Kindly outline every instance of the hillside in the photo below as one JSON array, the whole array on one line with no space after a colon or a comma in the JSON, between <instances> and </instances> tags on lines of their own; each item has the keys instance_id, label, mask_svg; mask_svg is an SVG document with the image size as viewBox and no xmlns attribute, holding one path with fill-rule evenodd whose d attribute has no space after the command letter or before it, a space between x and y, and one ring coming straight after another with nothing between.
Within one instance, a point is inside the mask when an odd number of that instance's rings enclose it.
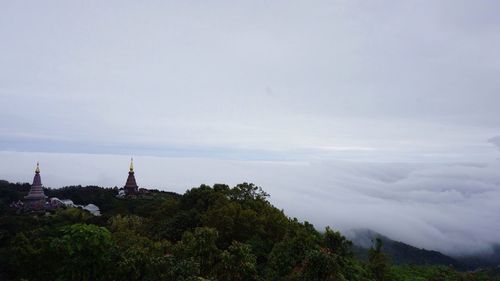
<instances>
[{"instance_id":1,"label":"hillside","mask_svg":"<svg viewBox=\"0 0 500 281\"><path fill-rule=\"evenodd\" d=\"M456 259L463 263L467 265L469 269L488 268L496 268L497 272L500 265L500 245L496 245L492 247L492 251L481 255L473 255L456 257Z\"/></svg>"},{"instance_id":2,"label":"hillside","mask_svg":"<svg viewBox=\"0 0 500 281\"><path fill-rule=\"evenodd\" d=\"M101 210L101 216L95 216L82 209L67 207L58 208L45 213L21 213L9 207L10 202L22 199L29 189L29 184L14 184L0 180L0 280L144 280L217 280L224 281L237 280L254 281L268 280L383 281L432 280L500 280L488 276L491 272L466 273L444 266L405 266L393 265L382 250L400 245L386 240L370 249L366 260L356 258L352 253L351 242L338 232L328 228L320 233L312 224L288 217L268 201L269 196L260 188L252 184L245 183L232 187L222 184L212 186L202 185L180 194L150 190L147 198L117 198L118 190L114 188L72 186L59 189L44 189L47 195L72 200L78 204L97 204Z\"/></svg>"},{"instance_id":3,"label":"hillside","mask_svg":"<svg viewBox=\"0 0 500 281\"><path fill-rule=\"evenodd\" d=\"M437 251L422 249L397 241L391 239L378 233L368 229L358 229L350 231L348 237L354 243L356 254L361 258L367 259L368 254L368 250L371 246L373 240L378 237L383 241L383 252L390 256L393 263L401 265L405 264L418 265L437 265L450 266L461 270L466 269L466 265L458 260L443 254Z\"/></svg>"}]
</instances>

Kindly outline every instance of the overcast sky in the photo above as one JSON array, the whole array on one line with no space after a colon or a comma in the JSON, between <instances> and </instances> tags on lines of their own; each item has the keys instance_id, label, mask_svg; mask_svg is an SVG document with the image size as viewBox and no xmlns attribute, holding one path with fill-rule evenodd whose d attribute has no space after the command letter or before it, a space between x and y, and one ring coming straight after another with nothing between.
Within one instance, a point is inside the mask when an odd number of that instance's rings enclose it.
<instances>
[{"instance_id":1,"label":"overcast sky","mask_svg":"<svg viewBox=\"0 0 500 281\"><path fill-rule=\"evenodd\" d=\"M255 182L271 194L271 201L288 213L321 226L330 225L342 229L367 227L412 244L456 254L487 250L492 243L500 243L500 43L500 3L493 1L265 1L0 1L0 177L12 181L30 181L35 161L41 161L44 185L54 187L72 184L124 185L130 155L136 157L139 185L182 191L199 184Z\"/></svg>"}]
</instances>

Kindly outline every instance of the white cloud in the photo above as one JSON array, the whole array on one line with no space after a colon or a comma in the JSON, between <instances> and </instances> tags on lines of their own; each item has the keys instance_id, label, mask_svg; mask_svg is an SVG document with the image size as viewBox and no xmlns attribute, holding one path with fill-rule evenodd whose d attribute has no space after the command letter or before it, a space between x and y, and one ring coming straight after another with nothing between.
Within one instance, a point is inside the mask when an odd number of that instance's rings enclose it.
<instances>
[{"instance_id":1,"label":"white cloud","mask_svg":"<svg viewBox=\"0 0 500 281\"><path fill-rule=\"evenodd\" d=\"M500 230L499 220L500 207L497 203L500 198L500 162L492 162L475 165L466 164L422 163L369 163L346 161L295 162L251 161L239 161L191 158L169 158L145 156L134 156L137 180L140 186L163 189L183 193L186 189L203 184L226 183L232 185L246 181L258 184L271 194L271 201L279 208L283 208L287 214L313 223L319 228L329 225L345 231L352 228L370 228L393 238L421 247L438 250L451 254L471 253L489 250L492 243L500 243L497 234ZM113 155L0 152L0 169L9 181L30 181L35 160L40 160L43 181L46 186L57 187L76 184L89 185L122 186L126 179L129 157Z\"/></svg>"},{"instance_id":2,"label":"white cloud","mask_svg":"<svg viewBox=\"0 0 500 281\"><path fill-rule=\"evenodd\" d=\"M500 150L500 136L495 136L497 137L494 137L488 140L488 142L489 142L494 145L498 147Z\"/></svg>"},{"instance_id":3,"label":"white cloud","mask_svg":"<svg viewBox=\"0 0 500 281\"><path fill-rule=\"evenodd\" d=\"M142 183L147 186L166 187L180 192L199 183L254 181L268 190L276 203L297 216L309 219L319 225L358 226L389 230L397 238L444 251L484 249L496 239L492 236L498 229L496 206L498 179L496 175L498 153L490 144L499 145L498 136L486 141L500 132L499 57L500 41L498 3L490 1L417 1L393 2L339 1L221 1L206 3L142 1L140 5L118 1L97 1L53 3L6 1L0 3L0 118L0 151L19 151L15 153L2 152L0 162L3 176L10 180L30 181L32 165L38 159L47 165L44 179L48 185L86 184L121 185L122 169L128 158L112 154L143 155Z\"/></svg>"}]
</instances>

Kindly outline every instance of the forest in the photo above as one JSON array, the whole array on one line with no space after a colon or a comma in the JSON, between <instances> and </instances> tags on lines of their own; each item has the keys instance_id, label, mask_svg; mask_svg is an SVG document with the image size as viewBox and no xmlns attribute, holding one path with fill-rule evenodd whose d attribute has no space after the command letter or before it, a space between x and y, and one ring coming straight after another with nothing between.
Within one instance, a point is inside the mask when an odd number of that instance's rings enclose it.
<instances>
[{"instance_id":1,"label":"forest","mask_svg":"<svg viewBox=\"0 0 500 281\"><path fill-rule=\"evenodd\" d=\"M382 281L500 280L492 271L461 271L452 266L420 265L396 265L391 262L391 256L385 253L382 239L375 239L365 258L354 255L352 242L332 228L318 229L308 222L289 217L269 202L269 195L259 187L250 183L244 183L231 187L223 184L205 185L189 189L183 194L153 190L147 198L117 198L118 189L93 186L72 186L56 189L45 189L45 195L62 199L71 199L76 204L94 204L100 207L102 216L95 216L80 208L62 208L44 214L18 213L9 207L10 203L21 199L29 192L30 184L12 183L0 180L0 280L188 280L213 280L228 281L277 280Z\"/></svg>"}]
</instances>

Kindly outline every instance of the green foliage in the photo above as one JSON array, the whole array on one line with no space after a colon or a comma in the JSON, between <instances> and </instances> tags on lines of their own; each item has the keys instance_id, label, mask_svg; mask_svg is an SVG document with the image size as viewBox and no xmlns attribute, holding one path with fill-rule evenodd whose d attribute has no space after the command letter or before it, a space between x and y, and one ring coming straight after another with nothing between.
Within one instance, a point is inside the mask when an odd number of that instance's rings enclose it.
<instances>
[{"instance_id":1,"label":"green foliage","mask_svg":"<svg viewBox=\"0 0 500 281\"><path fill-rule=\"evenodd\" d=\"M266 275L269 280L279 280L287 275L294 274L293 270L300 266L305 259L310 250L318 249L321 239L320 235L309 223L301 224L296 220L291 221L289 231L281 241L275 244L269 256Z\"/></svg>"},{"instance_id":2,"label":"green foliage","mask_svg":"<svg viewBox=\"0 0 500 281\"><path fill-rule=\"evenodd\" d=\"M49 280L51 273L43 269L48 268L54 269L55 254L54 256L49 246L51 241L51 236L43 228L36 231L24 233L22 232L15 235L5 253L11 258L5 261L6 269L6 275L16 276L19 278L24 278L28 280Z\"/></svg>"},{"instance_id":3,"label":"green foliage","mask_svg":"<svg viewBox=\"0 0 500 281\"><path fill-rule=\"evenodd\" d=\"M468 272L459 272L451 268L442 266L412 266L406 265L404 266L392 267L389 274L388 279L392 281L465 281L475 281L500 280L500 277L491 277L482 272L476 272L472 273Z\"/></svg>"},{"instance_id":4,"label":"green foliage","mask_svg":"<svg viewBox=\"0 0 500 281\"><path fill-rule=\"evenodd\" d=\"M53 239L50 244L59 260L60 265L58 269L58 275L60 280L106 280L108 272L107 269L108 265L111 261L111 254L114 245L110 233L106 228L93 225L79 224L66 226L61 229L62 237Z\"/></svg>"},{"instance_id":5,"label":"green foliage","mask_svg":"<svg viewBox=\"0 0 500 281\"><path fill-rule=\"evenodd\" d=\"M369 251L369 268L374 278L378 281L382 281L386 280L386 277L388 273L389 267L389 262L388 258L382 251L383 242L380 238L376 238L372 247Z\"/></svg>"},{"instance_id":6,"label":"green foliage","mask_svg":"<svg viewBox=\"0 0 500 281\"><path fill-rule=\"evenodd\" d=\"M219 281L248 281L257 280L256 257L252 253L251 246L249 245L237 242L233 242L231 246L226 250L223 251L220 258L220 262L218 266L218 272L217 276Z\"/></svg>"},{"instance_id":7,"label":"green foliage","mask_svg":"<svg viewBox=\"0 0 500 281\"><path fill-rule=\"evenodd\" d=\"M283 212L269 203L268 196L261 188L249 183L240 184L232 188L222 184L192 188L182 195L154 190L148 198L120 199L115 197L117 189L78 186L46 190L48 195L71 200L78 204L94 203L101 208L102 217L95 217L85 211L73 208L61 209L46 215L17 214L7 207L12 201L22 199L29 189L29 185L0 182L0 280L140 280L144 281L163 280L218 280L222 281L293 280L377 281L424 280L495 280L484 272L478 273L461 273L446 267L431 267L391 266L388 257L382 253L382 242L377 240L369 253L368 263L358 260L352 255L352 243L338 232L327 227L324 233L318 232L312 224L288 218Z\"/></svg>"},{"instance_id":8,"label":"green foliage","mask_svg":"<svg viewBox=\"0 0 500 281\"><path fill-rule=\"evenodd\" d=\"M351 249L352 247L352 242L348 240L337 231L333 231L330 227L326 227L326 229L324 235L325 245L328 249L332 251L338 255L347 257L348 256L352 256L353 254Z\"/></svg>"},{"instance_id":9,"label":"green foliage","mask_svg":"<svg viewBox=\"0 0 500 281\"><path fill-rule=\"evenodd\" d=\"M201 276L210 277L214 275L214 268L220 256L220 251L216 245L218 234L216 230L211 228L203 227L201 228L196 228L194 233L189 232L185 232L181 241L176 246L174 249L174 253L179 257L183 259L187 259L191 258L200 266Z\"/></svg>"},{"instance_id":10,"label":"green foliage","mask_svg":"<svg viewBox=\"0 0 500 281\"><path fill-rule=\"evenodd\" d=\"M327 281L340 280L345 280L341 274L339 274L339 265L336 261L335 255L330 254L328 250L322 249L320 250L314 250L308 253L305 259L303 266L300 280L309 281L318 281L323 280Z\"/></svg>"}]
</instances>

